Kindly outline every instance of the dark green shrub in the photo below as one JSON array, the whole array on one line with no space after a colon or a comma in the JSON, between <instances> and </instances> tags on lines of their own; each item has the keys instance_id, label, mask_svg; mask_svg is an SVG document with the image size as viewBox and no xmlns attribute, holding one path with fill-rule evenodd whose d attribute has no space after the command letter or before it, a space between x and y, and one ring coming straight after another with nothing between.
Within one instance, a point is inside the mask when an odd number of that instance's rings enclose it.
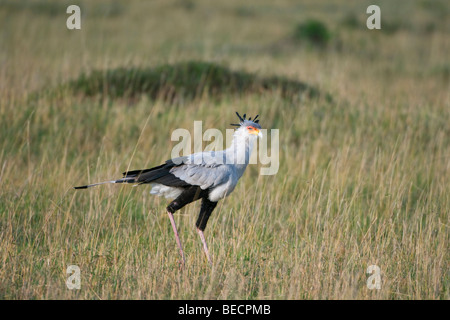
<instances>
[{"instance_id":1,"label":"dark green shrub","mask_svg":"<svg viewBox=\"0 0 450 320\"><path fill-rule=\"evenodd\" d=\"M313 45L318 46L325 46L331 38L331 34L325 24L317 20L309 20L305 22L298 24L295 29L294 34L294 40L301 42L306 42Z\"/></svg>"},{"instance_id":2,"label":"dark green shrub","mask_svg":"<svg viewBox=\"0 0 450 320\"><path fill-rule=\"evenodd\" d=\"M225 94L235 94L258 93L265 91L276 92L280 93L283 98L294 99L306 93L310 97L318 96L318 90L304 83L282 77L262 77L242 71L233 71L226 67L212 63L193 61L163 65L152 68L119 68L108 70L95 70L87 74L83 74L64 86L75 93L87 96L100 96L112 98L117 98L121 97L132 98L142 94L154 99L159 98L170 100L174 100L178 98L191 99L202 96L206 94L212 97L219 97Z\"/></svg>"}]
</instances>

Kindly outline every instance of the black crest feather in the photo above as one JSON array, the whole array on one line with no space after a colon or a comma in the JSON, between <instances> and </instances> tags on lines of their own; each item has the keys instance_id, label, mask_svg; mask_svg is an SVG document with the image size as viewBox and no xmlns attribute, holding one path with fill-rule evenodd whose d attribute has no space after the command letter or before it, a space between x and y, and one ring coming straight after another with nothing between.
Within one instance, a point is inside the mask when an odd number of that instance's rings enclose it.
<instances>
[{"instance_id":1,"label":"black crest feather","mask_svg":"<svg viewBox=\"0 0 450 320\"><path fill-rule=\"evenodd\" d=\"M244 122L246 119L246 114L242 114L244 115L242 117L237 111L236 114L241 122L240 124L232 124L230 125L240 127L242 122ZM251 117L247 120L252 121L255 123L259 123L259 118L258 120L256 119L260 116L258 115L253 119L253 121Z\"/></svg>"}]
</instances>

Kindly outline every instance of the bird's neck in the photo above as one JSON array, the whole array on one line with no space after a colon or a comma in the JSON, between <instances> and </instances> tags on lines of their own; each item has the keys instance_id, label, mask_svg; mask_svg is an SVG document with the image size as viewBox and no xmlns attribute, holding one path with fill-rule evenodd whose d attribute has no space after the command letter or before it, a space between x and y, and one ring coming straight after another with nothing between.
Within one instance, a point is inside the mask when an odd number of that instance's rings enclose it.
<instances>
[{"instance_id":1,"label":"bird's neck","mask_svg":"<svg viewBox=\"0 0 450 320\"><path fill-rule=\"evenodd\" d=\"M230 147L226 151L227 163L235 165L237 169L245 170L246 166L248 165L253 147L256 140L256 136L251 136L239 134L237 131L234 135L233 140Z\"/></svg>"}]
</instances>

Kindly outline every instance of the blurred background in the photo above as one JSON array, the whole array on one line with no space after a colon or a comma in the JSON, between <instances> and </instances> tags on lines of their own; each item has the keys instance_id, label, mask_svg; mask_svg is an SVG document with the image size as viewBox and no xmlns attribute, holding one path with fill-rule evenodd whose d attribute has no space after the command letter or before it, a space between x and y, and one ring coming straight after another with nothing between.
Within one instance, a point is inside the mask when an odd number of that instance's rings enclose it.
<instances>
[{"instance_id":1,"label":"blurred background","mask_svg":"<svg viewBox=\"0 0 450 320\"><path fill-rule=\"evenodd\" d=\"M446 1L377 1L381 9L382 29L370 31L366 28L366 10L371 1L259 1L242 3L238 1L194 1L188 0L166 1L94 1L78 1L82 14L82 28L78 32L66 29L66 9L71 1L12 1L2 0L0 4L1 24L1 41L2 77L8 77L10 88L34 90L74 78L84 71L122 66L150 66L189 60L212 61L225 64L234 69L242 69L263 74L282 74L334 90L343 90L341 80L353 79L355 72L359 78L392 81L393 76L418 77L439 77L444 81L448 81L449 66L448 59L449 8ZM374 85L371 90L379 90L380 85Z\"/></svg>"}]
</instances>

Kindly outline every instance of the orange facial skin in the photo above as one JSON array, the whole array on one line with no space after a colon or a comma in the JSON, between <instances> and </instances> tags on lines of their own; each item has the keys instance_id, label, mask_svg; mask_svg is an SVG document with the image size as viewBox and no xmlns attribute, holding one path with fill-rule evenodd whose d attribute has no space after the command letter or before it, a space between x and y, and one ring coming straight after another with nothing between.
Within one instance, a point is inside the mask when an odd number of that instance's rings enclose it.
<instances>
[{"instance_id":1,"label":"orange facial skin","mask_svg":"<svg viewBox=\"0 0 450 320\"><path fill-rule=\"evenodd\" d=\"M247 129L250 134L253 134L258 135L260 131L260 130L252 126L247 126Z\"/></svg>"}]
</instances>

